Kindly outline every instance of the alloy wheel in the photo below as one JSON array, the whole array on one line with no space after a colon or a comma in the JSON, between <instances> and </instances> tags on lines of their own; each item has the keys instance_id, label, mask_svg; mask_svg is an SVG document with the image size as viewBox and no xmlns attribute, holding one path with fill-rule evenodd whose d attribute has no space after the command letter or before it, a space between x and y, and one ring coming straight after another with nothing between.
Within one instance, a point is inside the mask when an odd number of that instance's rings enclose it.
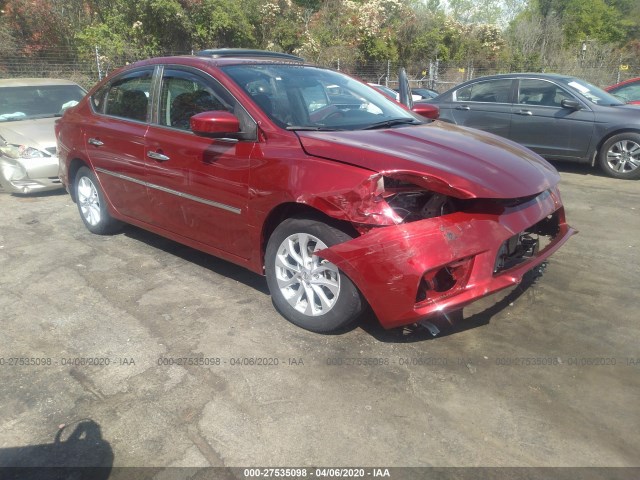
<instances>
[{"instance_id":1,"label":"alloy wheel","mask_svg":"<svg viewBox=\"0 0 640 480\"><path fill-rule=\"evenodd\" d=\"M93 226L97 226L101 220L100 202L97 189L91 179L83 177L78 181L77 192L78 201L82 215L87 223Z\"/></svg>"},{"instance_id":2,"label":"alloy wheel","mask_svg":"<svg viewBox=\"0 0 640 480\"><path fill-rule=\"evenodd\" d=\"M333 264L316 256L314 252L327 248L326 244L313 235L305 233L297 233L287 237L279 246L275 261L275 270L278 287L283 296L292 308L308 316L320 316L329 312L335 305L340 295L340 274L338 268Z\"/></svg>"},{"instance_id":3,"label":"alloy wheel","mask_svg":"<svg viewBox=\"0 0 640 480\"><path fill-rule=\"evenodd\" d=\"M621 173L626 173L634 171L640 166L640 144L631 140L621 140L612 145L607 152L607 162L609 167L614 171Z\"/></svg>"}]
</instances>

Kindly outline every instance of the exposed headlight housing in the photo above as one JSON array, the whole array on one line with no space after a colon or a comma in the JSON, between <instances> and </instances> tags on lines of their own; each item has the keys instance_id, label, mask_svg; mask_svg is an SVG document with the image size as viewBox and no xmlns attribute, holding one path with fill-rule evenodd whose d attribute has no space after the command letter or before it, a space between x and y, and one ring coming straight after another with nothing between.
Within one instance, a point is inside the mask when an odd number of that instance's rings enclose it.
<instances>
[{"instance_id":1,"label":"exposed headlight housing","mask_svg":"<svg viewBox=\"0 0 640 480\"><path fill-rule=\"evenodd\" d=\"M414 184L406 181L388 177L384 177L384 197L387 203L404 224L414 221L446 215L455 212L456 209L453 198L443 194L434 192Z\"/></svg>"},{"instance_id":2,"label":"exposed headlight housing","mask_svg":"<svg viewBox=\"0 0 640 480\"><path fill-rule=\"evenodd\" d=\"M6 144L4 145L0 145L0 154L10 158L17 159L42 158L51 157L48 153L42 151L36 148L24 145L10 144Z\"/></svg>"}]
</instances>

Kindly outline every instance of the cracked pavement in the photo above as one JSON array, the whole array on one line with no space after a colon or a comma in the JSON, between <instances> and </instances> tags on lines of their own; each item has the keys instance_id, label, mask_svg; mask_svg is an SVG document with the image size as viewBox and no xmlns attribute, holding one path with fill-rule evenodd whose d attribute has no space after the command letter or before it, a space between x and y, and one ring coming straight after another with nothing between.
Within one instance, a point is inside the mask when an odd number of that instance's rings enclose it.
<instances>
[{"instance_id":1,"label":"cracked pavement","mask_svg":"<svg viewBox=\"0 0 640 480\"><path fill-rule=\"evenodd\" d=\"M113 237L95 236L86 231L69 196L64 192L27 197L0 194L0 466L30 464L30 448L57 443L72 445L74 428L86 421L93 425L93 437L112 453L90 461L118 467L221 466L639 466L640 364L637 300L640 281L640 182L608 179L585 167L560 166L562 178L561 189L569 223L581 232L552 257L544 276L531 285L496 294L449 316L454 326L433 339L425 329L382 330L371 317L342 335L317 335L287 323L273 308L264 279L248 271L131 226ZM73 464L87 462L75 451L68 452ZM99 365L81 364L86 358Z\"/></svg>"}]
</instances>

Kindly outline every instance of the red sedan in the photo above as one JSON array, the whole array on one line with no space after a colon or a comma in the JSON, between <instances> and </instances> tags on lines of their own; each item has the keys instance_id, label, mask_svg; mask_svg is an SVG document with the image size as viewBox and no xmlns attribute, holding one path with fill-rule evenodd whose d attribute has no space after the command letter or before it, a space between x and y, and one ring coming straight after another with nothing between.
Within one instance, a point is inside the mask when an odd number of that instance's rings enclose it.
<instances>
[{"instance_id":1,"label":"red sedan","mask_svg":"<svg viewBox=\"0 0 640 480\"><path fill-rule=\"evenodd\" d=\"M636 77L605 88L605 90L631 104L640 105L640 77Z\"/></svg>"},{"instance_id":2,"label":"red sedan","mask_svg":"<svg viewBox=\"0 0 640 480\"><path fill-rule=\"evenodd\" d=\"M539 156L514 143L486 133L433 121L434 106L416 106L419 115L392 101L365 84L339 72L308 65L296 57L257 51L204 51L195 56L157 58L132 64L118 71L94 87L79 105L67 111L57 125L61 180L77 204L82 221L92 233L113 234L124 221L233 262L265 276L277 310L292 323L316 332L335 331L355 321L368 303L385 329L417 322L439 312L456 309L476 299L520 282L525 273L549 258L575 231L567 225L558 187L559 174Z\"/></svg>"}]
</instances>

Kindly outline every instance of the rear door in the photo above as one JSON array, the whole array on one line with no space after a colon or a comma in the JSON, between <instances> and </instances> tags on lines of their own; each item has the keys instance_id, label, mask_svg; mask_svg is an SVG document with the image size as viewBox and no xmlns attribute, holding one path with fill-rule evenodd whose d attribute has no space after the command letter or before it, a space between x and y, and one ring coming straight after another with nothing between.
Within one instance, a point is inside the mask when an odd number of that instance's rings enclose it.
<instances>
[{"instance_id":1,"label":"rear door","mask_svg":"<svg viewBox=\"0 0 640 480\"><path fill-rule=\"evenodd\" d=\"M256 142L256 124L230 93L211 77L195 69L175 66L164 68L158 91L158 104L153 123L147 132L145 156L153 224L176 234L205 244L243 258L249 258L250 251L247 214L250 155ZM189 118L198 113L215 110L229 111L239 117L243 131L239 138L215 139L195 135L190 128Z\"/></svg>"},{"instance_id":2,"label":"rear door","mask_svg":"<svg viewBox=\"0 0 640 480\"><path fill-rule=\"evenodd\" d=\"M479 129L505 137L509 136L511 117L513 88L514 80L505 78L480 80L454 91L451 98L450 113L456 124Z\"/></svg>"},{"instance_id":3,"label":"rear door","mask_svg":"<svg viewBox=\"0 0 640 480\"><path fill-rule=\"evenodd\" d=\"M594 114L588 106L559 85L545 79L519 79L518 100L513 106L513 113L511 127L510 138L544 156L550 158L584 158L587 154L593 136L594 124ZM579 102L583 107L579 110L563 108L561 104L564 99L574 100Z\"/></svg>"},{"instance_id":4,"label":"rear door","mask_svg":"<svg viewBox=\"0 0 640 480\"><path fill-rule=\"evenodd\" d=\"M149 200L145 183L145 135L148 129L149 105L153 71L153 67L130 72L114 80L92 96L92 106L97 115L92 115L85 126L85 143L87 153L105 193L114 207L122 214L143 221L149 221Z\"/></svg>"}]
</instances>

